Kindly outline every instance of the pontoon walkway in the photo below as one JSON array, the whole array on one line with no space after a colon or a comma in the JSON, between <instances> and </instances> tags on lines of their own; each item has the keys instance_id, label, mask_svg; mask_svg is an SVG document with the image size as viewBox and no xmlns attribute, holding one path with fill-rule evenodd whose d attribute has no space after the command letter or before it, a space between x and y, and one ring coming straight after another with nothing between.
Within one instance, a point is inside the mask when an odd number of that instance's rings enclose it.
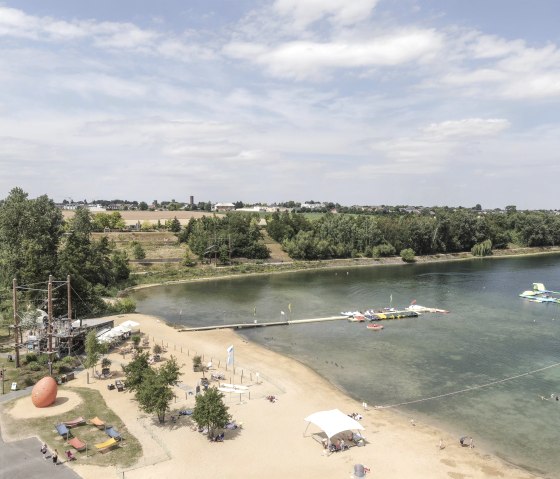
<instances>
[{"instance_id":1,"label":"pontoon walkway","mask_svg":"<svg viewBox=\"0 0 560 479\"><path fill-rule=\"evenodd\" d=\"M346 320L347 316L333 316L329 317L292 320L288 320L269 322L238 323L236 324L227 324L208 326L192 327L184 328L177 330L180 332L200 331L222 329L239 329L254 328L272 326L284 326L288 325L318 322L341 320Z\"/></svg>"}]
</instances>

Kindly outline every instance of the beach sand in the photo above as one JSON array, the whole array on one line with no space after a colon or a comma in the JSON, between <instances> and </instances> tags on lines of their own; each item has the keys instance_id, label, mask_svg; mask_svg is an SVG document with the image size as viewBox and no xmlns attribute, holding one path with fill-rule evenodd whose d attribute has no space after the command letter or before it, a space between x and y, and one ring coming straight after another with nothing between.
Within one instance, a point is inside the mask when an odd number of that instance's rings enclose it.
<instances>
[{"instance_id":1,"label":"beach sand","mask_svg":"<svg viewBox=\"0 0 560 479\"><path fill-rule=\"evenodd\" d=\"M126 427L123 435L133 434L143 445L143 456L137 465L124 471L84 464L86 460L73 462L69 465L85 479L113 476L140 479L185 477L194 478L300 478L335 479L352 477L354 464L363 464L372 471L366 477L390 479L424 478L437 479L490 478L527 479L535 476L504 463L476 447L472 449L459 446L459 437L450 437L441 431L388 410L364 409L362 404L348 397L310 369L298 362L248 342L229 330L198 332L179 332L156 317L134 314L115 317L116 325L129 319L139 322L141 332L149 338L150 348L156 343L167 347L162 359L174 356L184 365L172 411L194 407L195 399L187 390L194 390L202 374L193 372L192 357L196 354L204 356L204 363L212 362L212 369L205 374L222 373L226 378L224 382L247 385L248 394L226 393L224 400L234 420L243 426L237 430L226 430L224 442L210 442L206 436L194 430L188 416L180 416L174 424L167 415L166 424L160 425L155 417L139 411L131 393L107 389L108 380L93 379L83 372L66 385L70 387L90 387L99 390L108 405L122 420ZM367 445L328 455L312 434L320 432L314 425L308 425L303 419L314 412L336 408L347 414L354 412L361 414ZM33 407L29 398L22 398L9 413L17 417L29 417ZM109 355L113 362L112 369L116 371L131 358L116 351ZM235 376L231 367L225 370L226 350L231 344L235 348ZM67 408L73 399L69 399L48 409ZM277 396L277 402L266 400L267 395Z\"/></svg>"}]
</instances>

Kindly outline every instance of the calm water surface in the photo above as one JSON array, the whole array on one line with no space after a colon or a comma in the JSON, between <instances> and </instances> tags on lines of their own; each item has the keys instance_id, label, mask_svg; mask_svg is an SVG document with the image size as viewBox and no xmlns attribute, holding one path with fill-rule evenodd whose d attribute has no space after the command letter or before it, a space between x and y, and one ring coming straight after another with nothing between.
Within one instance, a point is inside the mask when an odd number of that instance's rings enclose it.
<instances>
[{"instance_id":1,"label":"calm water surface","mask_svg":"<svg viewBox=\"0 0 560 479\"><path fill-rule=\"evenodd\" d=\"M152 288L135 293L139 312L160 316L169 322L187 325L206 325L277 320L282 318L281 311L293 319L337 315L339 311L407 305L415 298L420 305L449 309L450 315L426 314L420 317L385 322L382 332L367 331L363 324L340 321L244 330L242 334L250 340L302 361L357 399L373 405L399 405L399 411L442 428L458 436L467 434L505 460L548 477L560 477L560 457L558 453L560 401L540 399L560 392L560 365L527 375L522 375L560 362L560 305L531 303L518 297L520 292L531 287L533 282L542 282L550 289L560 290L560 255L547 255L536 257L474 260L440 264L367 267L240 278ZM402 405L406 403L470 388L515 376L519 377L487 387L470 390L454 395Z\"/></svg>"}]
</instances>

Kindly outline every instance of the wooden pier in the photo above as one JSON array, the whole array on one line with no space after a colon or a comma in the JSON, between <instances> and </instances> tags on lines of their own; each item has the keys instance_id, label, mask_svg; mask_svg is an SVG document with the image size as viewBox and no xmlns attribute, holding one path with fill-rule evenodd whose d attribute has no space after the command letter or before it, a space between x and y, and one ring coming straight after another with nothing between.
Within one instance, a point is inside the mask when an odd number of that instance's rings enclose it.
<instances>
[{"instance_id":1,"label":"wooden pier","mask_svg":"<svg viewBox=\"0 0 560 479\"><path fill-rule=\"evenodd\" d=\"M330 316L332 317L313 318L305 319L289 320L266 322L259 322L255 321L251 323L224 324L220 325L192 327L184 328L177 330L181 332L204 331L222 329L240 329L255 328L273 326L285 326L289 325L319 322L332 321L346 319L348 318L345 316Z\"/></svg>"}]
</instances>

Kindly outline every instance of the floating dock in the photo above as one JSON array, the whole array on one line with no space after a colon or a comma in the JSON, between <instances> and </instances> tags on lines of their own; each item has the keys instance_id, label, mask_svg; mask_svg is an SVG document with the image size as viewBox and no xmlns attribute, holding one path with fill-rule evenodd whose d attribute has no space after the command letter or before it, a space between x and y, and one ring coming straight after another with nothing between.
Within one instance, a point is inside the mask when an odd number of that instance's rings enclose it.
<instances>
[{"instance_id":1,"label":"floating dock","mask_svg":"<svg viewBox=\"0 0 560 479\"><path fill-rule=\"evenodd\" d=\"M374 313L366 315L366 318L372 321L386 320L407 318L418 317L418 313L414 311L403 310L401 311L387 311Z\"/></svg>"},{"instance_id":2,"label":"floating dock","mask_svg":"<svg viewBox=\"0 0 560 479\"><path fill-rule=\"evenodd\" d=\"M315 318L305 319L289 320L266 322L259 322L255 321L251 323L224 324L220 325L192 327L184 328L177 330L181 332L204 331L222 329L243 329L264 327L273 326L285 326L289 325L319 322L342 320L346 320L347 316L331 316L329 317Z\"/></svg>"}]
</instances>

